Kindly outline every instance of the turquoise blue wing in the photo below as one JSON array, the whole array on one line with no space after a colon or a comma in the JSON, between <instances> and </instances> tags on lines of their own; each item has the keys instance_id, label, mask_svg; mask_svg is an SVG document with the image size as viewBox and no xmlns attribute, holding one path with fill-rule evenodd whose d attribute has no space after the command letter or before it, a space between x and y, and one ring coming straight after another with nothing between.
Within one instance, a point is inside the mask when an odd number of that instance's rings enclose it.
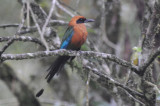
<instances>
[{"instance_id":1,"label":"turquoise blue wing","mask_svg":"<svg viewBox=\"0 0 160 106\"><path fill-rule=\"evenodd\" d=\"M70 43L71 40L74 33L73 27L68 27L63 37L60 49L66 49Z\"/></svg>"}]
</instances>

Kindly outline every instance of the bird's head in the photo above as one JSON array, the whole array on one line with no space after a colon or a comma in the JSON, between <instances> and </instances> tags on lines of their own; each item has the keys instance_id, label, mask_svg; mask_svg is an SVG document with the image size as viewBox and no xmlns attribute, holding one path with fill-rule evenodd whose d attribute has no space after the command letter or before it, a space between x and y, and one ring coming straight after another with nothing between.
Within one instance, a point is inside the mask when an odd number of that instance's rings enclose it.
<instances>
[{"instance_id":1,"label":"bird's head","mask_svg":"<svg viewBox=\"0 0 160 106\"><path fill-rule=\"evenodd\" d=\"M87 19L83 16L74 16L69 23L70 26L74 26L74 25L86 23L90 22L94 22L94 20L92 19Z\"/></svg>"}]
</instances>

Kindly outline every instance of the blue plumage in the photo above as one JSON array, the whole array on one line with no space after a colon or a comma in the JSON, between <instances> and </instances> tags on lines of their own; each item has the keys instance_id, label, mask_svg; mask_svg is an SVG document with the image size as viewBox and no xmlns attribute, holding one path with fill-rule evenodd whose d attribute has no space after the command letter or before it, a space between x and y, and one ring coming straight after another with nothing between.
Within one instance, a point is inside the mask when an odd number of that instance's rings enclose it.
<instances>
[{"instance_id":1,"label":"blue plumage","mask_svg":"<svg viewBox=\"0 0 160 106\"><path fill-rule=\"evenodd\" d=\"M68 37L68 38L63 41L61 45L60 49L66 49L70 42L74 33L74 31L72 31L72 32Z\"/></svg>"}]
</instances>

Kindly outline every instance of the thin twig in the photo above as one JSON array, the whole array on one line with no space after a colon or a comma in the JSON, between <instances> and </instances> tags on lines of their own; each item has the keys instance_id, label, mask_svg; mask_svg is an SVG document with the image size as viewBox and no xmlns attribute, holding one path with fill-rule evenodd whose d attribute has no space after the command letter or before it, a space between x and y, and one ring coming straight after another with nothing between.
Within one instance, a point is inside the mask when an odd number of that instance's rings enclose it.
<instances>
[{"instance_id":1,"label":"thin twig","mask_svg":"<svg viewBox=\"0 0 160 106\"><path fill-rule=\"evenodd\" d=\"M14 39L16 41L20 41L29 42L33 42L38 44L44 47L45 47L41 41L39 39L28 36L16 36L18 37L12 36L14 37L0 37L0 42L3 42L8 41L12 39Z\"/></svg>"},{"instance_id":2,"label":"thin twig","mask_svg":"<svg viewBox=\"0 0 160 106\"><path fill-rule=\"evenodd\" d=\"M27 3L26 2L27 6L27 26L29 29L30 25L30 15L29 11L30 1L26 1Z\"/></svg>"},{"instance_id":3,"label":"thin twig","mask_svg":"<svg viewBox=\"0 0 160 106\"><path fill-rule=\"evenodd\" d=\"M4 52L14 41L14 39L12 39L8 40L8 41L1 50L0 53L0 58L3 52L4 54ZM21 24L18 30L18 32L21 30L22 26ZM16 35L13 36L16 37ZM23 23L22 22L22 24L23 24Z\"/></svg>"},{"instance_id":4,"label":"thin twig","mask_svg":"<svg viewBox=\"0 0 160 106\"><path fill-rule=\"evenodd\" d=\"M18 27L20 25L17 23L13 23L15 24L2 24L1 23L0 28L13 27Z\"/></svg>"},{"instance_id":5,"label":"thin twig","mask_svg":"<svg viewBox=\"0 0 160 106\"><path fill-rule=\"evenodd\" d=\"M126 92L129 96L130 97L135 101L143 105L145 105L145 103L144 103L130 94L130 93L126 91Z\"/></svg>"},{"instance_id":6,"label":"thin twig","mask_svg":"<svg viewBox=\"0 0 160 106\"><path fill-rule=\"evenodd\" d=\"M23 35L24 34L36 32L37 30L36 26L30 26L30 27L26 29L26 28L20 31L19 31L18 35Z\"/></svg>"},{"instance_id":7,"label":"thin twig","mask_svg":"<svg viewBox=\"0 0 160 106\"><path fill-rule=\"evenodd\" d=\"M49 51L49 48L47 43L45 39L44 38L44 34L47 26L51 17L55 7L55 4L56 0L52 0L52 6L50 10L49 14L45 22L45 23L42 28L42 33L40 33L41 39L43 39L43 41L46 47L46 50Z\"/></svg>"},{"instance_id":8,"label":"thin twig","mask_svg":"<svg viewBox=\"0 0 160 106\"><path fill-rule=\"evenodd\" d=\"M56 6L66 13L72 17L75 15L69 11L69 10L64 7L57 1L56 2Z\"/></svg>"},{"instance_id":9,"label":"thin twig","mask_svg":"<svg viewBox=\"0 0 160 106\"><path fill-rule=\"evenodd\" d=\"M14 43L14 39L10 39L4 46L0 51L0 58L1 56L9 46L13 43ZM21 24L20 23L17 31L16 34L20 32L23 26L25 21L24 17L23 16ZM24 10L24 3L23 6L22 10ZM16 36L15 34L14 36Z\"/></svg>"},{"instance_id":10,"label":"thin twig","mask_svg":"<svg viewBox=\"0 0 160 106\"><path fill-rule=\"evenodd\" d=\"M81 15L79 14L81 13L77 12L78 6L80 0L77 0L76 3L76 8L74 9L63 2L64 1L58 0L59 3L65 7L71 10L76 14Z\"/></svg>"},{"instance_id":11,"label":"thin twig","mask_svg":"<svg viewBox=\"0 0 160 106\"><path fill-rule=\"evenodd\" d=\"M20 32L24 25L25 19L25 17L23 17L21 21L21 24L19 24L16 34L17 36L19 32ZM22 11L23 13L25 6L25 5L23 4Z\"/></svg>"},{"instance_id":12,"label":"thin twig","mask_svg":"<svg viewBox=\"0 0 160 106\"><path fill-rule=\"evenodd\" d=\"M41 39L45 46L47 51L49 51L49 48L47 43L45 39L44 40L44 36L45 30L47 26L52 15L52 13L54 9L56 0L53 0L52 2L52 6L50 10L49 14L42 28L42 32L41 29L37 21L33 11L31 7L29 5L30 12L31 10L32 17L35 23L41 38Z\"/></svg>"},{"instance_id":13,"label":"thin twig","mask_svg":"<svg viewBox=\"0 0 160 106\"><path fill-rule=\"evenodd\" d=\"M101 36L103 37L101 37L103 42L105 43L110 47L116 50L117 49L117 45L116 45L109 40L107 36L105 25L106 21L105 23L106 20L104 15L105 13L105 4L104 0L102 0L103 3L101 7L101 16L100 29L102 31L99 31Z\"/></svg>"},{"instance_id":14,"label":"thin twig","mask_svg":"<svg viewBox=\"0 0 160 106\"><path fill-rule=\"evenodd\" d=\"M3 47L0 51L0 58L1 56L4 52L14 41L14 39L10 39Z\"/></svg>"},{"instance_id":15,"label":"thin twig","mask_svg":"<svg viewBox=\"0 0 160 106\"><path fill-rule=\"evenodd\" d=\"M36 32L38 28L35 26L31 26L28 28L25 26L22 27L23 30L22 30L16 34L20 35L30 33ZM68 25L69 22L62 20L50 20L49 23L51 26L61 26ZM4 24L0 25L0 28L13 27L17 27L21 24L15 24L17 23L13 24Z\"/></svg>"},{"instance_id":16,"label":"thin twig","mask_svg":"<svg viewBox=\"0 0 160 106\"><path fill-rule=\"evenodd\" d=\"M61 25L59 26L68 25L69 22L62 20L54 20L50 19L49 24L51 24L51 26L54 26ZM13 27L17 27L21 24L15 23L11 23L13 24L2 24L1 23L0 28ZM27 29L25 30L33 28L35 29L36 26L32 26L31 28L27 28L26 26L23 26L22 29Z\"/></svg>"},{"instance_id":17,"label":"thin twig","mask_svg":"<svg viewBox=\"0 0 160 106\"><path fill-rule=\"evenodd\" d=\"M31 7L29 5L29 9L31 13L31 15L36 26L41 37L41 39L44 44L47 50L48 46L44 38L41 36L42 32L40 27L37 21L33 11Z\"/></svg>"},{"instance_id":18,"label":"thin twig","mask_svg":"<svg viewBox=\"0 0 160 106\"><path fill-rule=\"evenodd\" d=\"M51 26L59 25L64 26L64 25L68 25L69 22L67 22L63 20L51 20L48 22L52 25Z\"/></svg>"}]
</instances>

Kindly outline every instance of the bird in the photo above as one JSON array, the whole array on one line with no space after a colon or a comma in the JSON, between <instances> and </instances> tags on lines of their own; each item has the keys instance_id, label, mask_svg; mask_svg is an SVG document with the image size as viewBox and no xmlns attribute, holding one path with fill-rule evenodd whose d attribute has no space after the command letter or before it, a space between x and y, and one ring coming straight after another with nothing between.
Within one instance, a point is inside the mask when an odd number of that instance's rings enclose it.
<instances>
[{"instance_id":1,"label":"bird","mask_svg":"<svg viewBox=\"0 0 160 106\"><path fill-rule=\"evenodd\" d=\"M82 45L83 45L87 38L88 33L86 28L85 23L94 22L94 19L87 19L83 16L73 16L75 17L71 18L70 23L69 21L68 27L62 39L61 46L60 44L60 49L73 50L79 51ZM47 81L48 84L54 76L54 75L60 71L61 71L65 64L68 60L72 60L76 57L74 56L60 56L58 57L57 57L55 61L53 63L48 69L48 73L45 78ZM36 96L38 97L43 93L44 89L41 89L37 94Z\"/></svg>"},{"instance_id":2,"label":"bird","mask_svg":"<svg viewBox=\"0 0 160 106\"><path fill-rule=\"evenodd\" d=\"M71 20L68 25L68 27L63 37L62 42L60 48L60 49L75 50L77 51L80 50L81 46L83 45L86 40L88 33L86 27L84 23L92 22L95 20L91 19L87 19L83 16L74 16ZM46 78L48 83L49 83L55 74L61 70L67 61L67 60L72 59L75 57L65 56L59 56L50 67L48 70L49 72L45 78L45 80Z\"/></svg>"}]
</instances>

